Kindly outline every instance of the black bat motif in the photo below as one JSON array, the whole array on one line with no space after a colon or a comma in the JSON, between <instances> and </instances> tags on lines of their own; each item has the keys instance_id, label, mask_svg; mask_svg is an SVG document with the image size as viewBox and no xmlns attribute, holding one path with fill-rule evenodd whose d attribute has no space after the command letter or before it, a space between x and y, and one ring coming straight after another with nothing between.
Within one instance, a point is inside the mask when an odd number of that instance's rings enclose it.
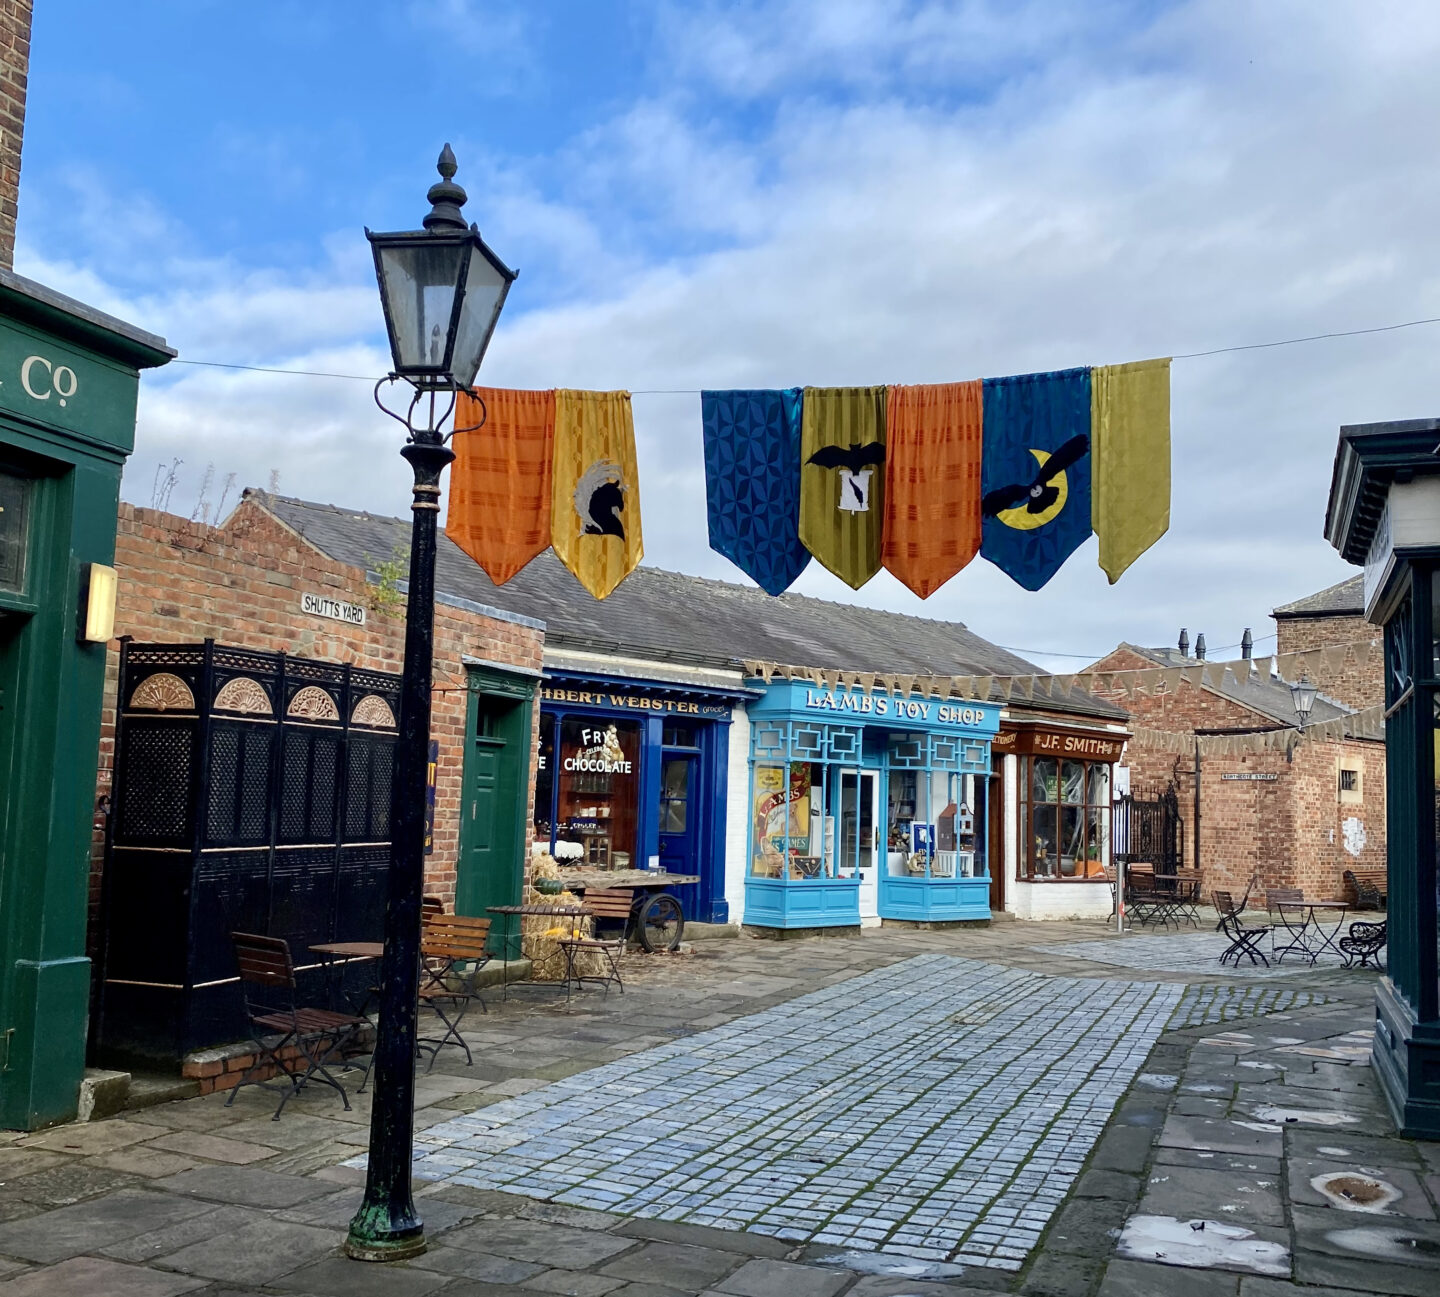
<instances>
[{"instance_id":1,"label":"black bat motif","mask_svg":"<svg viewBox=\"0 0 1440 1297\"><path fill-rule=\"evenodd\" d=\"M1051 484L1052 479L1079 461L1089 450L1088 435L1080 434L1063 443L1037 472L1031 482L1024 484L1013 484L998 488L985 494L982 500L982 511L985 516L993 516L1024 503L1028 513L1037 514L1045 511L1058 499L1059 489Z\"/></svg>"},{"instance_id":2,"label":"black bat motif","mask_svg":"<svg viewBox=\"0 0 1440 1297\"><path fill-rule=\"evenodd\" d=\"M621 484L614 482L605 482L591 493L588 504L588 517L585 521L584 532L588 534L611 535L624 539L625 534L620 517L624 502Z\"/></svg>"},{"instance_id":3,"label":"black bat motif","mask_svg":"<svg viewBox=\"0 0 1440 1297\"><path fill-rule=\"evenodd\" d=\"M850 443L848 447L833 445L820 447L812 454L807 462L825 468L844 467L852 473L858 473L868 466L883 464L885 457L885 448L883 442L874 441L864 444Z\"/></svg>"}]
</instances>

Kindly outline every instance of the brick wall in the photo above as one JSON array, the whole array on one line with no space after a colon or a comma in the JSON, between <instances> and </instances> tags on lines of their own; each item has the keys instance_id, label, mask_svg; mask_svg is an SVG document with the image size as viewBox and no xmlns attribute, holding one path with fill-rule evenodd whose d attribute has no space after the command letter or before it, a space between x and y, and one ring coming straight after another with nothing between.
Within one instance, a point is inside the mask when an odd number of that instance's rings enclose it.
<instances>
[{"instance_id":1,"label":"brick wall","mask_svg":"<svg viewBox=\"0 0 1440 1297\"><path fill-rule=\"evenodd\" d=\"M208 637L229 644L399 673L403 662L404 600L381 608L377 587L367 584L364 573L321 554L252 499L244 500L222 529L208 527L177 516L121 504L115 562L120 577L115 632L143 642L197 643ZM459 813L465 744L466 684L462 655L539 670L544 635L539 630L436 604L432 736L440 742L433 854L427 860L427 890L453 901L459 840ZM118 644L112 644L108 660L98 794L109 792L114 752L115 695L118 678ZM369 607L363 628L302 614L299 603L306 590ZM92 936L96 930L102 838L97 830L92 870ZM533 790L534 739L532 735L530 784Z\"/></svg>"},{"instance_id":2,"label":"brick wall","mask_svg":"<svg viewBox=\"0 0 1440 1297\"><path fill-rule=\"evenodd\" d=\"M1277 618L1277 652L1282 654L1340 644L1375 645L1373 650L1353 650L1347 653L1343 665L1332 669L1316 659L1306 664L1307 673L1326 696L1360 710L1383 701L1383 655L1379 650L1381 630L1358 615L1351 617L1319 617Z\"/></svg>"},{"instance_id":3,"label":"brick wall","mask_svg":"<svg viewBox=\"0 0 1440 1297\"><path fill-rule=\"evenodd\" d=\"M1341 896L1344 868L1385 866L1385 755L1383 742L1349 741L1299 742L1289 760L1283 752L1201 757L1200 862L1206 896L1217 887L1243 895L1252 876L1258 875L1257 887L1298 886L1316 897ZM1132 728L1192 734L1198 729L1274 728L1276 722L1212 691L1182 681L1173 694L1101 694L1130 711ZM1185 826L1186 865L1194 864L1195 757L1192 751L1180 756L1131 740L1121 764L1130 766L1132 795L1152 799L1174 781ZM1095 664L1098 671L1151 668L1156 664L1123 647ZM1339 772L1342 763L1360 770L1361 791L1356 801L1340 801ZM1226 779L1226 775L1263 775L1274 779ZM1359 855L1347 851L1347 821L1352 821L1348 841Z\"/></svg>"},{"instance_id":4,"label":"brick wall","mask_svg":"<svg viewBox=\"0 0 1440 1297\"><path fill-rule=\"evenodd\" d=\"M13 263L28 75L32 0L0 0L0 266L9 270Z\"/></svg>"}]
</instances>

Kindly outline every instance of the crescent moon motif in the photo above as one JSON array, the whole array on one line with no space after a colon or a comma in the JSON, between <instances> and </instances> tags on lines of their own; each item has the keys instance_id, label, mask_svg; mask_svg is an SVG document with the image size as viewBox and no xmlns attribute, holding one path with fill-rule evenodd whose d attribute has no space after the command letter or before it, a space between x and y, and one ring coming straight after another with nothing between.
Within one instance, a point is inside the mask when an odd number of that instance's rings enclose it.
<instances>
[{"instance_id":1,"label":"crescent moon motif","mask_svg":"<svg viewBox=\"0 0 1440 1297\"><path fill-rule=\"evenodd\" d=\"M1039 528L1055 518L1065 507L1068 497L1068 484L1066 472L1062 471L1049 481L1058 491L1057 498L1049 507L1038 513L1032 513L1023 505L996 514L997 519L1005 525L1018 530L1031 530ZM1032 449L1028 452L1035 458L1042 469L1051 457L1049 452Z\"/></svg>"}]
</instances>

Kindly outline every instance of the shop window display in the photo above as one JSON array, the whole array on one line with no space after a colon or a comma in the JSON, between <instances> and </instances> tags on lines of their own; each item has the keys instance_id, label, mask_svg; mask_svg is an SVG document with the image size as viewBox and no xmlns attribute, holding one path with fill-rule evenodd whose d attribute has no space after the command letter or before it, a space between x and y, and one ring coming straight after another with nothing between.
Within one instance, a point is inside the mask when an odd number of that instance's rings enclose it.
<instances>
[{"instance_id":1,"label":"shop window display","mask_svg":"<svg viewBox=\"0 0 1440 1297\"><path fill-rule=\"evenodd\" d=\"M1032 881L1102 878L1109 859L1110 766L1104 763L1035 756L1022 759L1027 768L1022 774L1020 815L1022 826L1028 826L1021 839L1030 847L1020 860L1021 876Z\"/></svg>"},{"instance_id":2,"label":"shop window display","mask_svg":"<svg viewBox=\"0 0 1440 1297\"><path fill-rule=\"evenodd\" d=\"M986 851L984 779L973 774L931 769L891 769L888 776L886 873L892 877L968 878L986 875Z\"/></svg>"},{"instance_id":3,"label":"shop window display","mask_svg":"<svg viewBox=\"0 0 1440 1297\"><path fill-rule=\"evenodd\" d=\"M554 856L559 862L596 868L629 869L635 859L639 804L642 723L638 721L572 716L557 717L542 714L535 808L535 835L538 841L554 837Z\"/></svg>"}]
</instances>

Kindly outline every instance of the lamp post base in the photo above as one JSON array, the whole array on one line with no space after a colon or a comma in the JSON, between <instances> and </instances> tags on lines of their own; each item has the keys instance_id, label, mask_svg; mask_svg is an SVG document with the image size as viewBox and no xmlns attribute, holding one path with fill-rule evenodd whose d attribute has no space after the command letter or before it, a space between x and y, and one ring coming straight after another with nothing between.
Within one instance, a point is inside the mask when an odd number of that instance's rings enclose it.
<instances>
[{"instance_id":1,"label":"lamp post base","mask_svg":"<svg viewBox=\"0 0 1440 1297\"><path fill-rule=\"evenodd\" d=\"M427 1250L428 1244L420 1224L413 1225L407 1230L398 1230L393 1233L382 1231L359 1233L353 1224L344 1245L345 1254L352 1259L368 1262L390 1262L406 1260L421 1255Z\"/></svg>"}]
</instances>

